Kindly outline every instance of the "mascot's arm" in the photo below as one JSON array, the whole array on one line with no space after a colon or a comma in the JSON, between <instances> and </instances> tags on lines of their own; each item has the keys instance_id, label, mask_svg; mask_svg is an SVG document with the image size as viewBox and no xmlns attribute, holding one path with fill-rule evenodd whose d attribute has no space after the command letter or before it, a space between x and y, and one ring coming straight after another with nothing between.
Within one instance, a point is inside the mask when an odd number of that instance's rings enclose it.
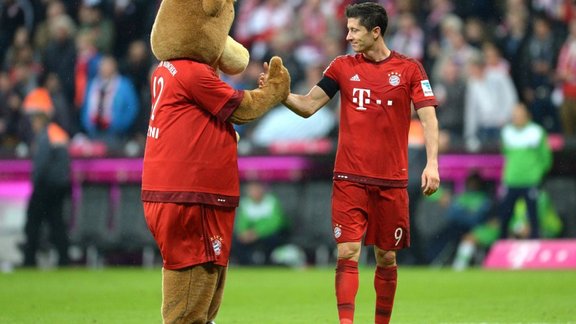
<instances>
[{"instance_id":1,"label":"mascot's arm","mask_svg":"<svg viewBox=\"0 0 576 324\"><path fill-rule=\"evenodd\" d=\"M290 92L290 75L286 68L283 66L281 58L276 56L271 59L267 80L262 87L257 89L244 91L244 97L239 106L234 112L229 119L232 123L239 124L243 124L257 119L273 107L278 105L287 98Z\"/></svg>"}]
</instances>

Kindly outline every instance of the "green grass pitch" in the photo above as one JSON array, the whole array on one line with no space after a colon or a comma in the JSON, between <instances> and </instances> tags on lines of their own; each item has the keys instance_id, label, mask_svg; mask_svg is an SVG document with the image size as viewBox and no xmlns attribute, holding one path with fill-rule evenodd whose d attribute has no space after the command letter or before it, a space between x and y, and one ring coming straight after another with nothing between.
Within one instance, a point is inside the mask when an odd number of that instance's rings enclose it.
<instances>
[{"instance_id":1,"label":"green grass pitch","mask_svg":"<svg viewBox=\"0 0 576 324\"><path fill-rule=\"evenodd\" d=\"M499 271L475 270L460 272L442 269L400 267L398 287L392 323L576 323L576 271ZM45 271L35 270L20 270L7 274L0 274L0 324L19 323L75 323L122 323L160 323L161 283L161 269L146 270L137 268L108 268L97 270L79 269ZM304 323L337 323L333 286L334 272L332 268L314 268L299 270L280 268L241 268L232 266L229 270L224 300L216 324L249 323L265 324ZM356 324L373 323L374 294L372 286L373 268L364 266L360 270L360 288L356 301Z\"/></svg>"}]
</instances>

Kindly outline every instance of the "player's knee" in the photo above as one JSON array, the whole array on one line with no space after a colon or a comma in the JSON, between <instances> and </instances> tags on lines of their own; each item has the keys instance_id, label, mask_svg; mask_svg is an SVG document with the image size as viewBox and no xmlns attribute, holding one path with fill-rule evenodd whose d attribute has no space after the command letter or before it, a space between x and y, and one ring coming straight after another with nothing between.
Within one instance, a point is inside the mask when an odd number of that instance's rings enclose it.
<instances>
[{"instance_id":1,"label":"player's knee","mask_svg":"<svg viewBox=\"0 0 576 324\"><path fill-rule=\"evenodd\" d=\"M376 249L375 254L376 261L379 267L388 267L395 266L396 264L396 252L394 251L388 251L384 250Z\"/></svg>"},{"instance_id":2,"label":"player's knee","mask_svg":"<svg viewBox=\"0 0 576 324\"><path fill-rule=\"evenodd\" d=\"M343 243L338 245L338 258L340 259L353 260L357 261L359 258L361 250L361 248L360 244Z\"/></svg>"}]
</instances>

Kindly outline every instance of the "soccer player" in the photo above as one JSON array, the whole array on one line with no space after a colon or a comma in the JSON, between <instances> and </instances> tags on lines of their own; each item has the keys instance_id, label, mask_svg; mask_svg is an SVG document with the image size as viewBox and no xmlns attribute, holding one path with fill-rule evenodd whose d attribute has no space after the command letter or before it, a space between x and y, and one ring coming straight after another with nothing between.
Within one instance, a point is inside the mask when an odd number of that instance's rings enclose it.
<instances>
[{"instance_id":1,"label":"soccer player","mask_svg":"<svg viewBox=\"0 0 576 324\"><path fill-rule=\"evenodd\" d=\"M423 126L426 145L427 162L421 177L421 187L424 195L431 195L437 190L440 181L437 162L438 140L438 126L435 110L437 103L425 71L419 62L389 49L384 40L388 19L385 9L376 3L361 3L348 6L346 12L348 33L346 39L357 54L340 56L333 60L320 81L305 95L290 94L284 104L295 113L303 117L309 117L325 105L339 90L341 95L341 113L338 145L335 164L332 203L332 224L338 252L335 286L340 323L353 323L355 299L358 288L358 260L360 255L362 238L365 245L374 245L377 265L374 281L376 296L375 323L389 323L395 294L397 278L396 251L409 246L410 233L407 189L408 171L407 158L411 105L415 108Z\"/></svg>"}]
</instances>

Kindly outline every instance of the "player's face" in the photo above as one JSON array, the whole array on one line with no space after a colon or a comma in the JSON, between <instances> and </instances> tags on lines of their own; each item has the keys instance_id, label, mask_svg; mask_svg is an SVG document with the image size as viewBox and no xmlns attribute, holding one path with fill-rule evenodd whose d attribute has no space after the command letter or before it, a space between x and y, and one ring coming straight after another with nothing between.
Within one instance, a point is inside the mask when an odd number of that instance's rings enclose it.
<instances>
[{"instance_id":1,"label":"player's face","mask_svg":"<svg viewBox=\"0 0 576 324\"><path fill-rule=\"evenodd\" d=\"M348 32L346 38L346 39L350 44L353 50L357 53L363 53L370 49L374 43L375 39L372 32L367 30L367 28L361 25L359 18L348 18L347 23Z\"/></svg>"}]
</instances>

